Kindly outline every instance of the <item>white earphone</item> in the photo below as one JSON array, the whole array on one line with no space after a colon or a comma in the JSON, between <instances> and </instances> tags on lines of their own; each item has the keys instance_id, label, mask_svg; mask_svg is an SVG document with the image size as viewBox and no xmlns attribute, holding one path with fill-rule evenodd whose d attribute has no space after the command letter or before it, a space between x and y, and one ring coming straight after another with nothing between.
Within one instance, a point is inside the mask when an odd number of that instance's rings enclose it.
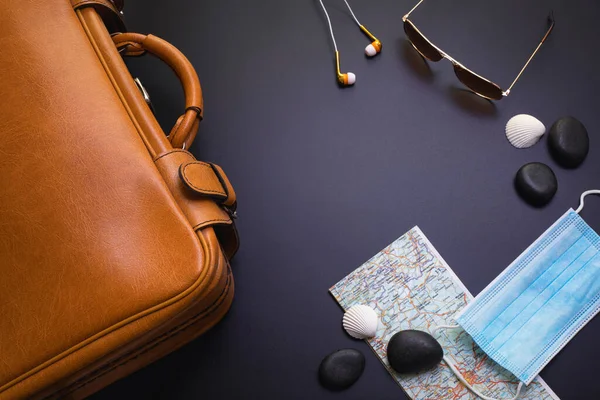
<instances>
[{"instance_id":1,"label":"white earphone","mask_svg":"<svg viewBox=\"0 0 600 400\"><path fill-rule=\"evenodd\" d=\"M323 3L323 0L319 0L325 14L329 27L330 33L335 50L336 70L338 83L343 86L349 86L354 84L356 80L356 76L353 72L341 73L340 70L340 58L331 23L328 13ZM368 36L372 42L365 48L365 54L371 58L381 52L382 47L382 43L373 35L359 22L350 6L346 0L344 0L345 3L357 25L358 25L362 32Z\"/></svg>"}]
</instances>

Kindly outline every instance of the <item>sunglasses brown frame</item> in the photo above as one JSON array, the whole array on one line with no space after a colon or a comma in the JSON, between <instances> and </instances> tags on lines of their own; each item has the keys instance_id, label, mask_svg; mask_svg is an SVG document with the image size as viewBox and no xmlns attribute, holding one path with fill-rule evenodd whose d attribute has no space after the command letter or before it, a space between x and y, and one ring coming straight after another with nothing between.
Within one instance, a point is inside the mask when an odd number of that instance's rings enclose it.
<instances>
[{"instance_id":1,"label":"sunglasses brown frame","mask_svg":"<svg viewBox=\"0 0 600 400\"><path fill-rule=\"evenodd\" d=\"M469 69L436 46L423 35L409 18L410 14L425 0L421 0L402 18L404 25L404 29L408 39L411 44L421 56L431 61L436 62L445 58L452 63L456 74L459 81L476 94L484 98L491 100L499 100L509 95L511 90L523 73L537 52L553 30L555 23L552 11L548 17L549 28L544 36L517 76L505 92L498 85L479 75ZM414 42L419 40L423 46L427 46L427 49L418 47Z\"/></svg>"}]
</instances>

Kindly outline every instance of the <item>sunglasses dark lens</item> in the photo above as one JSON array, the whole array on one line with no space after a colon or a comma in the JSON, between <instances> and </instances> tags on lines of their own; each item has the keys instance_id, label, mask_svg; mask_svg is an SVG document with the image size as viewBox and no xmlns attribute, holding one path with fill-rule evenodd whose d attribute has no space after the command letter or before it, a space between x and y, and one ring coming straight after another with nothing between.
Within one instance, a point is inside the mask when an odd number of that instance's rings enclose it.
<instances>
[{"instance_id":1,"label":"sunglasses dark lens","mask_svg":"<svg viewBox=\"0 0 600 400\"><path fill-rule=\"evenodd\" d=\"M419 32L409 20L404 21L404 29L406 34L408 38L412 44L423 56L432 61L436 62L442 59L443 57L437 49Z\"/></svg>"},{"instance_id":2,"label":"sunglasses dark lens","mask_svg":"<svg viewBox=\"0 0 600 400\"><path fill-rule=\"evenodd\" d=\"M502 90L496 85L457 65L454 66L455 73L458 78L463 84L476 93L482 96L490 99L499 100L503 98Z\"/></svg>"}]
</instances>

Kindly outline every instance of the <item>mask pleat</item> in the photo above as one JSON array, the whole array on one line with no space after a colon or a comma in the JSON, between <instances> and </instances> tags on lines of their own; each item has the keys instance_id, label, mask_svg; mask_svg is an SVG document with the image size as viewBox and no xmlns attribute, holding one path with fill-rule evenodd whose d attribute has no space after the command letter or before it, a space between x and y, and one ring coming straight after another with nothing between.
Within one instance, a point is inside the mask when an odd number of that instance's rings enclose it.
<instances>
[{"instance_id":1,"label":"mask pleat","mask_svg":"<svg viewBox=\"0 0 600 400\"><path fill-rule=\"evenodd\" d=\"M509 305L484 333L489 338L491 344L499 350L514 334L519 329L526 323L529 318L543 306L545 301L554 293L560 289L560 285L570 279L591 256L587 254L591 247L590 241L581 236L576 242L547 269L519 296L518 300Z\"/></svg>"},{"instance_id":2,"label":"mask pleat","mask_svg":"<svg viewBox=\"0 0 600 400\"><path fill-rule=\"evenodd\" d=\"M598 270L600 270L600 258L594 246L594 257L587 261L584 266L549 299L543 307L543 312L538 312L531 317L524 329L520 329L509 341L521 344L519 349L505 345L498 352L508 359L518 359L525 363L519 367L526 373L534 367L536 362L545 357L545 353L552 350L552 346L557 343L562 346L560 342L569 336L578 319L584 314L573 310L583 311L595 306L591 303L597 303L597 296L600 291L600 281L597 277Z\"/></svg>"},{"instance_id":3,"label":"mask pleat","mask_svg":"<svg viewBox=\"0 0 600 400\"><path fill-rule=\"evenodd\" d=\"M545 365L600 308L600 237L571 209L522 254L455 319L488 356L510 371L526 384L530 383Z\"/></svg>"}]
</instances>

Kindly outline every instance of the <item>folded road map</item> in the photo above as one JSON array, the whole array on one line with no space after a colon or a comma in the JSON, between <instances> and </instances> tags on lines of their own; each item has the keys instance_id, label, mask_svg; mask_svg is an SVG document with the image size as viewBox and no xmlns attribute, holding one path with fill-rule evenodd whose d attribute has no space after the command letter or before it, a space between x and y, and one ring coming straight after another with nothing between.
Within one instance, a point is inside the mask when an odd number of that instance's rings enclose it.
<instances>
[{"instance_id":1,"label":"folded road map","mask_svg":"<svg viewBox=\"0 0 600 400\"><path fill-rule=\"evenodd\" d=\"M459 381L445 363L441 362L434 370L415 375L402 375L393 371L387 362L386 349L389 338L399 330L414 329L430 332L434 326L455 324L453 316L458 314L473 297L417 226L398 239L331 288L330 292L345 311L355 304L369 305L379 314L380 320L376 336L367 342L392 376L411 399L418 400L444 399L461 400L477 400L478 398ZM436 336L444 350L468 381L484 395L500 399L509 399L514 396L519 382L512 374L487 357L462 329L441 330ZM541 378L537 377L529 386L523 388L519 400L550 400L559 398Z\"/></svg>"}]
</instances>

